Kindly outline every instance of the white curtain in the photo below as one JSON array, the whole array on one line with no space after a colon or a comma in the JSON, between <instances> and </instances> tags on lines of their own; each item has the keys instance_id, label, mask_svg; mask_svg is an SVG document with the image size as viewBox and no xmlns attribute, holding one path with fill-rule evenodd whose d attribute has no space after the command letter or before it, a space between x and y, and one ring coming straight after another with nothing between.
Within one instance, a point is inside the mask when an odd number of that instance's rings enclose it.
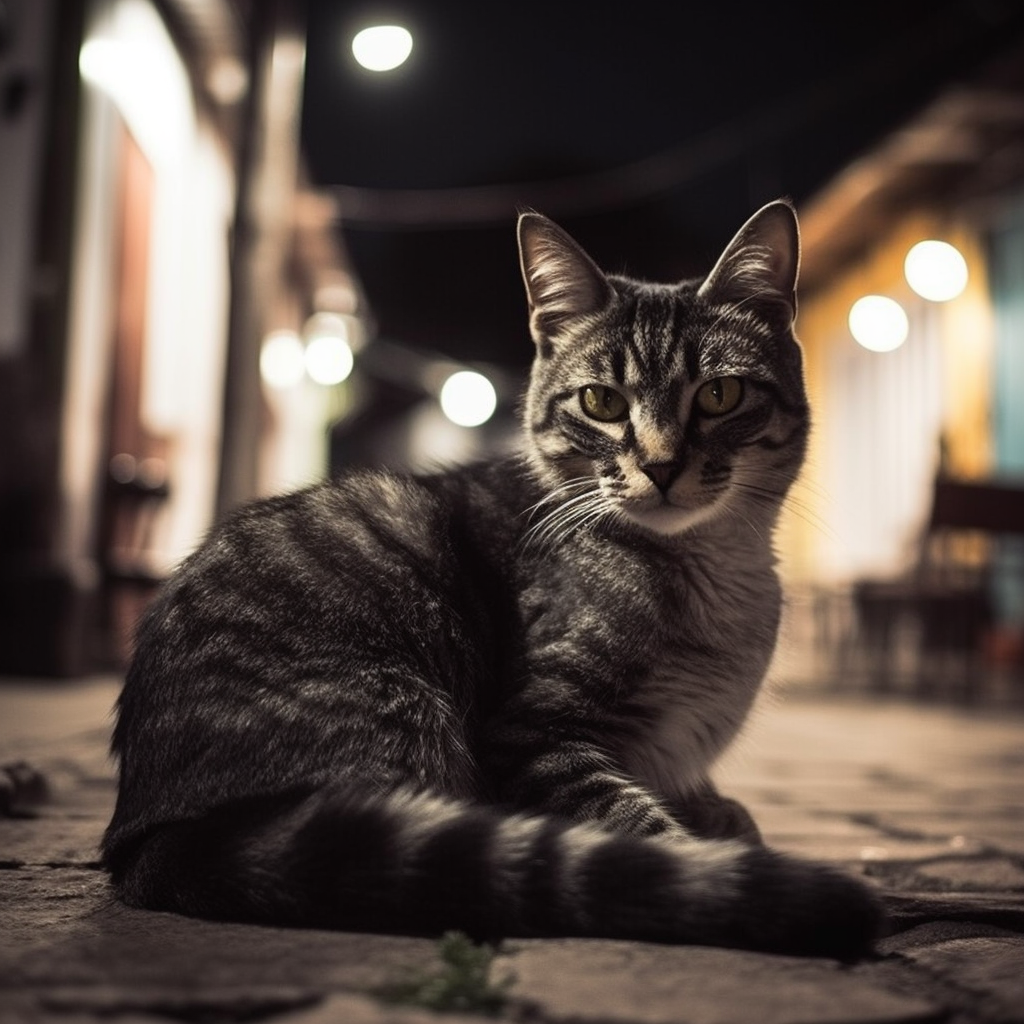
<instances>
[{"instance_id":1,"label":"white curtain","mask_svg":"<svg viewBox=\"0 0 1024 1024\"><path fill-rule=\"evenodd\" d=\"M822 538L822 566L834 580L848 580L865 576L888 576L905 568L916 553L914 546L930 509L931 487L938 465L943 402L942 387L942 361L935 308L921 302L905 304L911 323L908 340L894 352L878 353L863 349L847 334L829 347L826 402L816 413L823 434L821 478L827 489L824 513L827 534Z\"/></svg>"}]
</instances>

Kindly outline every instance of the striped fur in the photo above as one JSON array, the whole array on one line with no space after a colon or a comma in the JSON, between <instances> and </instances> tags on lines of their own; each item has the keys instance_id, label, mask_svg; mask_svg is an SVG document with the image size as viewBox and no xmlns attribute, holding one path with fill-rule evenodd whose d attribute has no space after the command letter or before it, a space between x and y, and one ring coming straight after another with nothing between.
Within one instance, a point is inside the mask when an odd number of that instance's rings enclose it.
<instances>
[{"instance_id":1,"label":"striped fur","mask_svg":"<svg viewBox=\"0 0 1024 1024\"><path fill-rule=\"evenodd\" d=\"M564 232L535 213L520 218L520 244L536 357L526 398L523 453L506 460L419 477L366 472L244 507L219 526L167 584L142 624L119 706L113 746L121 764L118 802L103 851L118 894L130 904L208 917L354 929L434 933L457 927L478 936L596 934L848 957L866 953L879 922L875 902L858 881L765 849L746 810L718 794L708 776L714 761L742 726L773 651L781 601L770 540L779 508L802 460L808 424L798 348L792 333L797 253L795 217L778 202L754 215L705 280L662 287L604 275Z\"/></svg>"}]
</instances>

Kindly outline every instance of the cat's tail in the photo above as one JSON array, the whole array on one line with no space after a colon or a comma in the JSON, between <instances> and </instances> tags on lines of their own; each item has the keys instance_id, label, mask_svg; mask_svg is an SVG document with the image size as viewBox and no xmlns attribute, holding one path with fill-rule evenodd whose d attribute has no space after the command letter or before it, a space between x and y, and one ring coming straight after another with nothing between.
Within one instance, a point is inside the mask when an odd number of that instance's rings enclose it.
<instances>
[{"instance_id":1,"label":"cat's tail","mask_svg":"<svg viewBox=\"0 0 1024 1024\"><path fill-rule=\"evenodd\" d=\"M129 904L205 917L365 931L390 931L434 934L456 928L478 938L554 935L598 936L737 947L850 959L868 954L882 919L876 901L861 883L836 871L736 841L672 842L623 836L545 816L516 816L435 796L397 792L386 797L362 798L339 786L313 792L236 802L204 817L162 826L135 843L108 845L107 862L120 895Z\"/></svg>"}]
</instances>

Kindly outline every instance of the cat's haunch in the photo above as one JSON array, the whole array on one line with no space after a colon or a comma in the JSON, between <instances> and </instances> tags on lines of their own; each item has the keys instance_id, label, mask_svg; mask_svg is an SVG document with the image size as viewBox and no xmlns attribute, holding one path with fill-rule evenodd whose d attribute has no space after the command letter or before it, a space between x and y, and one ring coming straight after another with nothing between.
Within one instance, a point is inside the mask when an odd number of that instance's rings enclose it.
<instances>
[{"instance_id":1,"label":"cat's haunch","mask_svg":"<svg viewBox=\"0 0 1024 1024\"><path fill-rule=\"evenodd\" d=\"M565 231L535 212L520 216L519 243L535 357L525 396L521 450L512 457L420 476L362 472L243 507L220 524L168 582L142 621L118 709L113 748L121 763L118 802L104 841L104 858L120 897L133 905L212 918L362 930L432 933L458 928L477 936L592 935L851 957L868 952L881 920L869 888L844 874L765 849L749 814L714 788L709 770L747 718L774 649L781 605L772 538L779 510L802 464L810 422L794 329L799 248L796 217L787 202L761 208L739 231L705 278L665 285L604 274Z\"/></svg>"}]
</instances>

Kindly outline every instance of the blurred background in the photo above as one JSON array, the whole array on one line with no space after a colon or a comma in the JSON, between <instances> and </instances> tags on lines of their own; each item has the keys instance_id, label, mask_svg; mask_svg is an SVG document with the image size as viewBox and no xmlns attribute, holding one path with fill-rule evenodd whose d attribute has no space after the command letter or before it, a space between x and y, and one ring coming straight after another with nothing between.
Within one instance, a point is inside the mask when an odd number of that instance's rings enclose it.
<instances>
[{"instance_id":1,"label":"blurred background","mask_svg":"<svg viewBox=\"0 0 1024 1024\"><path fill-rule=\"evenodd\" d=\"M366 464L418 469L485 456L510 444L531 350L513 232L518 209L534 207L564 224L606 269L667 281L705 272L737 228L761 203L786 195L798 205L804 241L799 321L816 424L809 463L782 528L779 549L791 597L776 674L786 683L975 702L1024 701L1024 10L1017 0L698 4L637 0L625 5L517 0L0 0L0 675L58 678L122 667L133 622L165 575L237 503Z\"/></svg>"}]
</instances>

